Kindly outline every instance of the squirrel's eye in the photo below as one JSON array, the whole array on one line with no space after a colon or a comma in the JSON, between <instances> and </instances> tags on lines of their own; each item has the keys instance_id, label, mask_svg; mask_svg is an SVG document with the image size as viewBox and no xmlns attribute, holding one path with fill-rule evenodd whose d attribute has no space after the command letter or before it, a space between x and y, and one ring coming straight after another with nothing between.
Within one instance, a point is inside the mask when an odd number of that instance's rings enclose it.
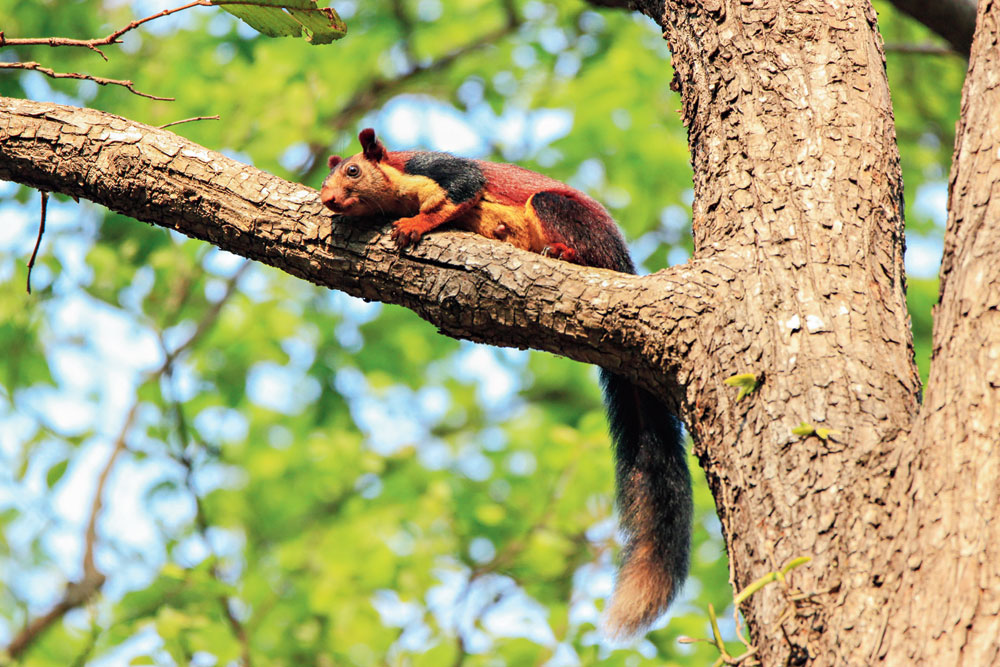
<instances>
[{"instance_id":1,"label":"squirrel's eye","mask_svg":"<svg viewBox=\"0 0 1000 667\"><path fill-rule=\"evenodd\" d=\"M355 164L349 164L345 169L345 173L350 177L355 177L355 178L359 176L361 172L359 167Z\"/></svg>"}]
</instances>

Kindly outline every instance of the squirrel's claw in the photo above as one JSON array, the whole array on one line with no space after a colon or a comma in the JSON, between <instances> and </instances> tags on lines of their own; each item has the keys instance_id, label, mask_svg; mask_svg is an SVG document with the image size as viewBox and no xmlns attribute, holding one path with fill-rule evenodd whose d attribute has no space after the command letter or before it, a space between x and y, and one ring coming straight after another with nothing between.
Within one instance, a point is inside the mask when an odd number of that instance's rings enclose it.
<instances>
[{"instance_id":1,"label":"squirrel's claw","mask_svg":"<svg viewBox=\"0 0 1000 667\"><path fill-rule=\"evenodd\" d=\"M410 225L400 224L401 221L397 221L393 226L391 237L399 249L405 248L406 246L416 244L422 236L422 230Z\"/></svg>"},{"instance_id":2,"label":"squirrel's claw","mask_svg":"<svg viewBox=\"0 0 1000 667\"><path fill-rule=\"evenodd\" d=\"M545 247L541 253L544 256L552 257L556 259L560 259L565 261L574 262L577 257L576 251L563 243L554 243Z\"/></svg>"}]
</instances>

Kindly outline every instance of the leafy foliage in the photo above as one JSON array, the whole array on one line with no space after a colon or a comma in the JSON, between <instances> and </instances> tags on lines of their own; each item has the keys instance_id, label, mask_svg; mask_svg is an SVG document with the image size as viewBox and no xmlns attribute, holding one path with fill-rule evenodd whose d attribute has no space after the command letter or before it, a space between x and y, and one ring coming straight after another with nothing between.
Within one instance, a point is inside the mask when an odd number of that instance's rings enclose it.
<instances>
[{"instance_id":1,"label":"leafy foliage","mask_svg":"<svg viewBox=\"0 0 1000 667\"><path fill-rule=\"evenodd\" d=\"M29 649L25 664L230 664L252 655L253 664L708 664L715 658L712 646L680 646L676 638L711 634L703 609L732 603L724 549L709 490L698 478L692 578L666 624L632 647L602 641L594 627L610 583L616 549L609 444L593 369L554 356L477 347L442 337L410 311L352 300L86 204L53 202L31 297L24 295L24 262L34 242L37 194L4 184L0 208L5 224L0 262L0 456L0 644L60 599L64 582L78 578L95 482L120 436L127 446L111 470L97 527L96 566L109 577L99 596L49 629ZM690 251L690 170L666 48L651 21L619 12L596 12L580 2L343 1L335 4L351 33L333 46L317 49L299 40L268 40L217 9L195 8L128 34L106 63L90 51L34 47L0 55L127 80L178 101L161 103L87 82L54 81L32 72L0 76L0 94L96 106L152 125L216 113L223 119L177 125L176 132L288 178L318 186L328 152L354 152L357 128L373 123L395 148L440 147L522 163L588 190L610 206L647 272L684 259ZM889 64L909 198L944 179L962 72L960 60L889 54ZM6 36L98 36L156 9L147 4L0 1ZM918 357L925 354L934 283L910 281ZM890 40L923 39L921 31L881 7L880 25ZM916 216L917 232L937 230L930 217Z\"/></svg>"},{"instance_id":2,"label":"leafy foliage","mask_svg":"<svg viewBox=\"0 0 1000 667\"><path fill-rule=\"evenodd\" d=\"M228 4L226 0L212 0L212 4L219 5L229 13L239 18L258 31L270 37L304 37L307 42L317 45L327 44L346 35L347 27L332 8L318 8L314 0L252 0L248 3L244 0L239 4Z\"/></svg>"}]
</instances>

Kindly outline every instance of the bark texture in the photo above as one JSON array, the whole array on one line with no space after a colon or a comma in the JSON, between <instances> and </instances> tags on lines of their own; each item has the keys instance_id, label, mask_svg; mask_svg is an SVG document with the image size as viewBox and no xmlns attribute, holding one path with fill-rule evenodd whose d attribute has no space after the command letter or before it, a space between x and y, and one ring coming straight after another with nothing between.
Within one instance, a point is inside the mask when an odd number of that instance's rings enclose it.
<instances>
[{"instance_id":1,"label":"bark texture","mask_svg":"<svg viewBox=\"0 0 1000 667\"><path fill-rule=\"evenodd\" d=\"M950 184L949 222L941 271L941 300L935 311L933 361L920 422L900 467L896 513L891 528L899 537L888 566L891 595L886 612L886 629L879 655L887 665L908 664L985 666L1000 664L1000 452L1000 258L1000 44L1000 2L985 0L979 4L978 27L964 89Z\"/></svg>"},{"instance_id":2,"label":"bark texture","mask_svg":"<svg viewBox=\"0 0 1000 667\"><path fill-rule=\"evenodd\" d=\"M711 0L706 2L667 2L663 25L672 52L694 166L695 190L693 227L696 259L731 260L736 277L720 300L715 321L700 328L711 355L688 387L690 429L713 490L729 546L735 587L739 589L797 556L811 556L812 563L795 577L795 584L811 597L792 600L780 586L764 588L744 605L763 664L867 665L884 622L886 592L880 590L885 536L877 531L888 522L884 497L896 465L898 448L917 412L920 383L915 367L904 295L902 186L884 61L873 10L867 2L802 1L793 8L778 3ZM767 377L754 399L737 404L716 382L717 376L750 371ZM791 431L802 422L834 430L831 438L797 437Z\"/></svg>"}]
</instances>

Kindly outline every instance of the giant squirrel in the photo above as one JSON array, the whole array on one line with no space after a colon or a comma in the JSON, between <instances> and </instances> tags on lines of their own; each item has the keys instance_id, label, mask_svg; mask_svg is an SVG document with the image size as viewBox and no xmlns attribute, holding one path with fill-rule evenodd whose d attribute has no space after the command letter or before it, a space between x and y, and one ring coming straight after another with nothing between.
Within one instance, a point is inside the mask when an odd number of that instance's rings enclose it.
<instances>
[{"instance_id":1,"label":"giant squirrel","mask_svg":"<svg viewBox=\"0 0 1000 667\"><path fill-rule=\"evenodd\" d=\"M584 265L635 274L625 242L614 220L599 202L565 184L519 166L462 158L445 153L421 151L388 151L370 127L359 134L362 152L345 160L333 155L329 160L330 173L321 187L321 201L335 213L351 216L385 216L394 218L392 237L400 248L418 242L422 235L444 224L510 243L516 247ZM625 637L642 631L666 609L688 575L693 496L680 423L653 394L603 367L600 374L615 452L617 499L626 540L612 600L603 619L609 635Z\"/></svg>"}]
</instances>

